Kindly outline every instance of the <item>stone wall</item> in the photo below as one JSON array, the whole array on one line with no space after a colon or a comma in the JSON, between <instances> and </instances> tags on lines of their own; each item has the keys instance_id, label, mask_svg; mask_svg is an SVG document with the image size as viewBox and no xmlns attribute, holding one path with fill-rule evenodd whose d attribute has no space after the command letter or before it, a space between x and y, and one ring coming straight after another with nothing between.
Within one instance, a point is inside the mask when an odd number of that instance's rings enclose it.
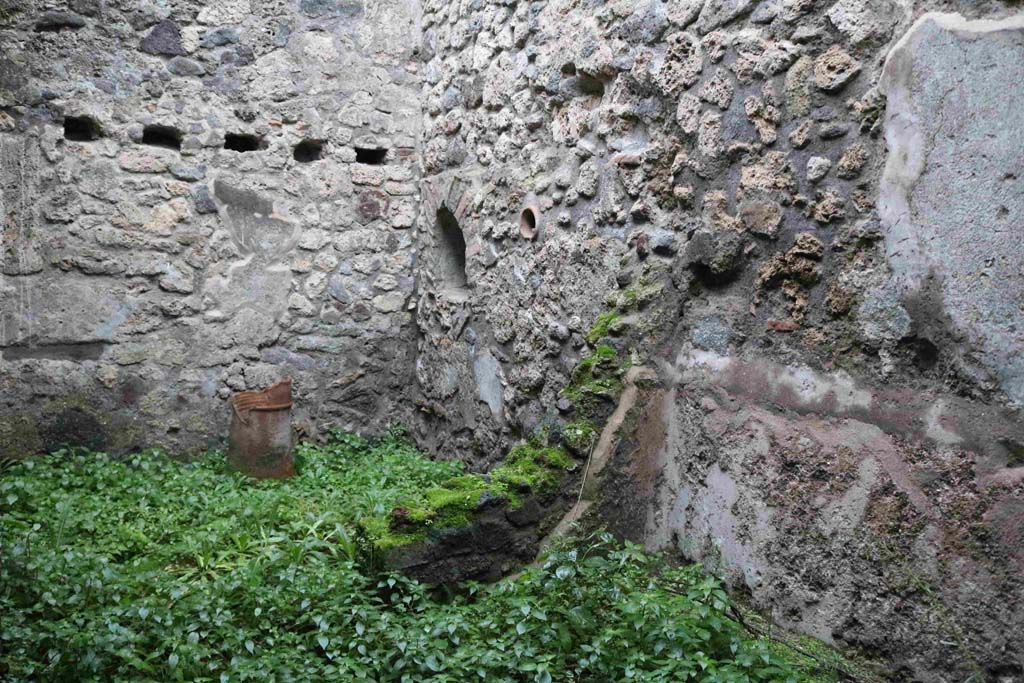
<instances>
[{"instance_id":1,"label":"stone wall","mask_svg":"<svg viewBox=\"0 0 1024 683\"><path fill-rule=\"evenodd\" d=\"M1021 263L1024 21L1002 2L860 0L550 0L531 3L427 0L423 5L324 0L138 4L74 0L68 5L22 9L0 1L0 194L3 240L0 322L0 454L32 452L71 440L112 448L164 445L178 450L222 437L229 393L294 376L301 429L337 424L371 430L402 421L434 452L485 469L525 434L590 413L564 392L581 360L600 342L620 362L656 367L660 385L624 417L595 522L711 566L784 625L889 658L899 680L1021 680L1024 477Z\"/></svg>"},{"instance_id":2,"label":"stone wall","mask_svg":"<svg viewBox=\"0 0 1024 683\"><path fill-rule=\"evenodd\" d=\"M584 349L583 336L602 307L604 294L614 288L618 259L625 249L623 225L597 224L591 217L596 204L595 144L584 140L585 131L565 131L552 124L556 109L566 101L584 103L588 113L601 101L569 78L561 95L544 91L541 74L533 63L538 51L557 47L537 16L541 5L524 3L455 3L425 2L423 23L424 93L423 181L419 231L422 248L417 277L421 292L416 316L421 335L416 368L423 419L419 431L441 453L456 453L481 465L501 458L509 443L555 418L560 393ZM465 278L454 283L442 267L448 247L441 237L438 215L451 216L465 240ZM591 176L588 187L577 187L581 168L589 163Z\"/></svg>"},{"instance_id":3,"label":"stone wall","mask_svg":"<svg viewBox=\"0 0 1024 683\"><path fill-rule=\"evenodd\" d=\"M425 82L418 361L423 435L445 452L495 459L509 440L540 425L570 418L576 409L560 393L587 347L583 338L600 311L616 311L620 318L604 342L659 368L663 390L626 420L616 467L610 468L598 519L649 545L705 561L778 621L834 643L857 646L891 661L896 677L908 680L1018 679L1023 674L1018 634L1024 626L1019 528L1024 525L1019 356L1022 343L1020 224L1024 217L1020 139L1021 20L1000 3L961 5L855 0L696 0L589 2L555 0L528 4L426 2L424 17ZM466 281L449 278L443 236L454 221L466 242ZM536 220L521 230L522 211L533 210Z\"/></svg>"},{"instance_id":4,"label":"stone wall","mask_svg":"<svg viewBox=\"0 0 1024 683\"><path fill-rule=\"evenodd\" d=\"M307 431L326 423L374 430L402 419L402 394L411 377L413 263L418 169L418 6L391 0L227 0L215 2L129 2L73 0L69 3L0 3L0 257L0 456L26 454L67 442L116 449L163 446L177 452L223 438L228 416L224 399L234 391L264 387L284 375L295 378L297 425Z\"/></svg>"}]
</instances>

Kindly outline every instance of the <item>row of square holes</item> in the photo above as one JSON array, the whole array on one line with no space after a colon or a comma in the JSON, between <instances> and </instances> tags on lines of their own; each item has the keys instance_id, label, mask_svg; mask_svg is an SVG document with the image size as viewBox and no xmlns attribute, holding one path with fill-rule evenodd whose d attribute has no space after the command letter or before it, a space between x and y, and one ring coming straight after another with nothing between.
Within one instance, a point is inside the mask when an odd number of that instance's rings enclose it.
<instances>
[{"instance_id":1,"label":"row of square holes","mask_svg":"<svg viewBox=\"0 0 1024 683\"><path fill-rule=\"evenodd\" d=\"M93 141L103 136L102 129L96 121L89 117L64 117L64 138L73 141ZM171 126L157 125L150 125L143 128L142 144L180 150L182 138L181 132ZM248 152L257 151L265 147L263 140L256 135L233 133L226 133L223 148L239 152ZM324 149L323 142L318 140L303 140L293 148L293 157L298 162L311 162L322 158ZM385 162L387 150L379 148L366 148L356 147L356 163L379 165Z\"/></svg>"}]
</instances>

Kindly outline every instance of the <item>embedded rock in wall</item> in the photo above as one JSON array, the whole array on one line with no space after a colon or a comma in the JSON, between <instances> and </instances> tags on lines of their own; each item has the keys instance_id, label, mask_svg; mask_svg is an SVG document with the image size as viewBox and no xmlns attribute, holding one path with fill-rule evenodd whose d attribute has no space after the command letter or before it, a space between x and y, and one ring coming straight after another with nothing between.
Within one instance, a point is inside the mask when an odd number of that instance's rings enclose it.
<instances>
[{"instance_id":1,"label":"embedded rock in wall","mask_svg":"<svg viewBox=\"0 0 1024 683\"><path fill-rule=\"evenodd\" d=\"M916 22L889 55L880 85L887 97L885 132L890 155L881 181L879 211L894 279L902 296L925 300L948 316L950 328L945 334L965 340L963 353L1015 402L1024 403L1024 308L1020 305L1024 295L1024 243L1021 239L1021 222L1024 215L1024 157L1021 153L1021 136L1024 131L1024 15L1003 19L970 21L957 14L926 14Z\"/></svg>"}]
</instances>

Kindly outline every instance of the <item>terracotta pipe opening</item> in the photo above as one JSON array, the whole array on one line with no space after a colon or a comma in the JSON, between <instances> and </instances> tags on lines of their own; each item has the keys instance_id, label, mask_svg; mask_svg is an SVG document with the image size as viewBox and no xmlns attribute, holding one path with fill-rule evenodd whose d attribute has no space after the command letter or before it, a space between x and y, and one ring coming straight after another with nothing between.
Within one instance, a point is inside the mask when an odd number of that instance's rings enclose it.
<instances>
[{"instance_id":1,"label":"terracotta pipe opening","mask_svg":"<svg viewBox=\"0 0 1024 683\"><path fill-rule=\"evenodd\" d=\"M522 212L520 218L520 233L523 238L531 240L536 238L538 231L538 226L537 213L533 207L527 207Z\"/></svg>"}]
</instances>

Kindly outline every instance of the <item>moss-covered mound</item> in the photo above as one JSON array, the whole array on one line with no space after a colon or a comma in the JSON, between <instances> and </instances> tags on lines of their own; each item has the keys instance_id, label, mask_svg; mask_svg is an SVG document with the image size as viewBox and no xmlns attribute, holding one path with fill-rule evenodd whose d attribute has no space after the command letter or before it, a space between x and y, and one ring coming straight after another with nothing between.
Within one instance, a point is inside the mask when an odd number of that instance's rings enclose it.
<instances>
[{"instance_id":1,"label":"moss-covered mound","mask_svg":"<svg viewBox=\"0 0 1024 683\"><path fill-rule=\"evenodd\" d=\"M505 506L515 510L523 506L525 497L553 492L565 473L576 468L576 462L563 448L527 442L513 447L503 463L486 474L461 474L447 479L437 485L416 491L399 499L388 514L368 517L362 520L361 527L372 544L379 549L385 550L427 539L430 532L469 526L479 513L490 507Z\"/></svg>"}]
</instances>

